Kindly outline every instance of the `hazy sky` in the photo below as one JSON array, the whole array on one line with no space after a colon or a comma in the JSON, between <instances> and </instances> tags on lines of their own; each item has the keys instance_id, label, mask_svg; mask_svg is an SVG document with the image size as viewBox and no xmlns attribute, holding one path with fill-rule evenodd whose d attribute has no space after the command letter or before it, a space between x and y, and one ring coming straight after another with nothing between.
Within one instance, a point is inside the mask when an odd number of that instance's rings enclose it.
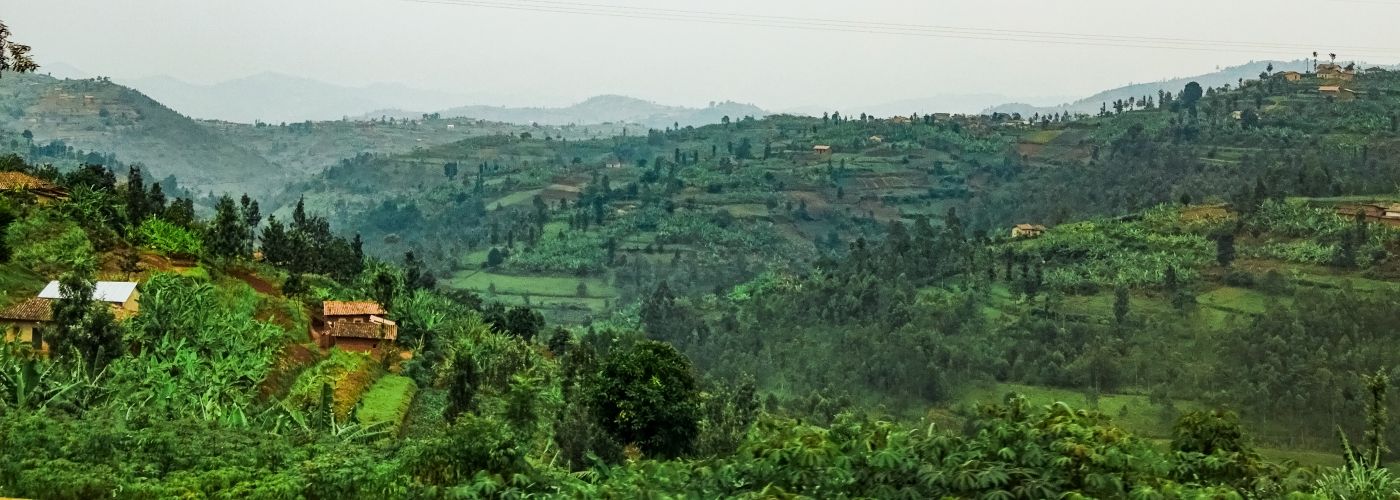
<instances>
[{"instance_id":1,"label":"hazy sky","mask_svg":"<svg viewBox=\"0 0 1400 500\"><path fill-rule=\"evenodd\" d=\"M742 22L779 23L763 16L1002 30L1010 37L1033 38L1031 42L847 32L822 26L815 30L532 11L387 0L0 0L0 17L10 25L16 40L33 45L40 63L65 62L90 73L118 77L165 75L204 84L270 71L357 86L377 82L398 82L421 88L492 97L504 104L559 104L605 93L626 94L667 103L694 105L727 98L775 109L811 105L848 106L948 94L1000 93L1018 97L1087 95L1109 87L1201 73L1255 59L1298 59L1314 49L1385 64L1400 62L1399 2L1392 0L1176 0L1171 2L1124 0L707 0L558 0L553 2L475 1L560 11L560 2L667 9L737 14ZM1119 42L1092 37L1088 46L1051 43L1026 31L1103 36L1157 37L1170 41L1225 40L1259 45L1215 50L1176 50L1124 46ZM645 16L657 17L657 11L635 11Z\"/></svg>"}]
</instances>

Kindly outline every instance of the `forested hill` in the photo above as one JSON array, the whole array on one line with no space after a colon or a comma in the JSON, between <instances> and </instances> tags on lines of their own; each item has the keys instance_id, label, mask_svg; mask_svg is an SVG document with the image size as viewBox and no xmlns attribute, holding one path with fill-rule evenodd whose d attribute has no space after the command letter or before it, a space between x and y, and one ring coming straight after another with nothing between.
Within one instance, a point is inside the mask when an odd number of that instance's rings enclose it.
<instances>
[{"instance_id":1,"label":"forested hill","mask_svg":"<svg viewBox=\"0 0 1400 500\"><path fill-rule=\"evenodd\" d=\"M1320 81L1246 80L1244 88L1192 86L1121 102L1100 115L952 116L931 114L889 118L857 116L737 118L704 127L663 128L619 137L580 141L542 134L483 137L399 155L367 156L349 160L291 191L339 224L362 232L371 253L396 257L413 250L441 276L456 276L454 283L480 291L509 288L520 301L546 296L594 311L604 300L567 300L581 280L627 296L657 275L679 272L696 292L732 284L773 263L800 264L827 248L841 248L892 220L938 217L955 210L963 226L976 234L1004 234L1014 223L1054 224L1096 216L1120 216L1169 202L1233 202L1245 191L1312 196L1389 193L1398 170L1396 73L1382 71L1361 75L1342 96L1318 93ZM524 274L558 277L550 287L510 278ZM489 260L507 277L495 277L480 267ZM666 271L673 260L681 271Z\"/></svg>"},{"instance_id":2,"label":"forested hill","mask_svg":"<svg viewBox=\"0 0 1400 500\"><path fill-rule=\"evenodd\" d=\"M179 184L201 194L241 191L269 196L291 183L311 177L342 159L369 153L396 154L477 136L531 132L574 138L606 137L622 133L626 125L595 125L552 127L517 125L462 118L425 120L423 116L393 119L245 123L193 120L141 93L105 79L68 80L28 74L0 79L0 129L16 137L0 147L36 161L50 162L68 171L82 164L143 164L147 174L162 178L173 177Z\"/></svg>"}]
</instances>

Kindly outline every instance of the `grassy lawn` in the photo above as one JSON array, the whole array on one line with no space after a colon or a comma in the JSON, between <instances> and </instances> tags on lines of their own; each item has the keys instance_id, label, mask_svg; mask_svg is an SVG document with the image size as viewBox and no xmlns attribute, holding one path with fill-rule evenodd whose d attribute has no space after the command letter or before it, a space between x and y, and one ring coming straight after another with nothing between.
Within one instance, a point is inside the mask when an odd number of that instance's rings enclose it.
<instances>
[{"instance_id":1,"label":"grassy lawn","mask_svg":"<svg viewBox=\"0 0 1400 500\"><path fill-rule=\"evenodd\" d=\"M456 288L472 290L486 295L494 284L497 295L523 295L528 294L535 298L578 298L578 285L582 282L587 286L587 295L584 299L596 299L616 297L617 291L602 279L553 276L528 276L499 274L486 271L460 271L447 281L448 285Z\"/></svg>"},{"instance_id":2,"label":"grassy lawn","mask_svg":"<svg viewBox=\"0 0 1400 500\"><path fill-rule=\"evenodd\" d=\"M1214 308L1230 312L1255 315L1264 313L1271 297L1261 292L1247 289L1232 287L1222 287L1203 294L1197 297L1198 303Z\"/></svg>"}]
</instances>

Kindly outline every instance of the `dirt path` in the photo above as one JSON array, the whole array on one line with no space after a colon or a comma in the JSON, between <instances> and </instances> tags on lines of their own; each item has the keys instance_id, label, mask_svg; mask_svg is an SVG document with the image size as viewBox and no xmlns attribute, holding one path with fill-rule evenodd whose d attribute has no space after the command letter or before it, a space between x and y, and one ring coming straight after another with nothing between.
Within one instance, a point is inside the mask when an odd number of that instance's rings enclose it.
<instances>
[{"instance_id":1,"label":"dirt path","mask_svg":"<svg viewBox=\"0 0 1400 500\"><path fill-rule=\"evenodd\" d=\"M277 286L245 269L229 270L229 275L239 279L249 285L258 292L267 295L280 297L281 293Z\"/></svg>"}]
</instances>

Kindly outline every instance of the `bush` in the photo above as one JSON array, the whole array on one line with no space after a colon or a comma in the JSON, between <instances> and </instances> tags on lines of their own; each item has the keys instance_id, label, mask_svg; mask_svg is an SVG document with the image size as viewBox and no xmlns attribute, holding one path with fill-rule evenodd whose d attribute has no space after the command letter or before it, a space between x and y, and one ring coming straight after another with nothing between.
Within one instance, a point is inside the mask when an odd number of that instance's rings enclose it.
<instances>
[{"instance_id":1,"label":"bush","mask_svg":"<svg viewBox=\"0 0 1400 500\"><path fill-rule=\"evenodd\" d=\"M12 250L12 262L43 275L51 277L76 269L92 268L94 264L94 249L85 232L72 221L57 217L46 211L39 211L10 225L5 234L5 245Z\"/></svg>"},{"instance_id":2,"label":"bush","mask_svg":"<svg viewBox=\"0 0 1400 500\"><path fill-rule=\"evenodd\" d=\"M1256 285L1256 277L1250 272L1239 270L1232 270L1224 276L1224 282L1228 285L1236 287L1251 288Z\"/></svg>"},{"instance_id":3,"label":"bush","mask_svg":"<svg viewBox=\"0 0 1400 500\"><path fill-rule=\"evenodd\" d=\"M161 253L176 257L197 258L203 254L203 241L198 235L182 227L170 223L162 219L147 218L137 230L138 239L146 246Z\"/></svg>"}]
</instances>

